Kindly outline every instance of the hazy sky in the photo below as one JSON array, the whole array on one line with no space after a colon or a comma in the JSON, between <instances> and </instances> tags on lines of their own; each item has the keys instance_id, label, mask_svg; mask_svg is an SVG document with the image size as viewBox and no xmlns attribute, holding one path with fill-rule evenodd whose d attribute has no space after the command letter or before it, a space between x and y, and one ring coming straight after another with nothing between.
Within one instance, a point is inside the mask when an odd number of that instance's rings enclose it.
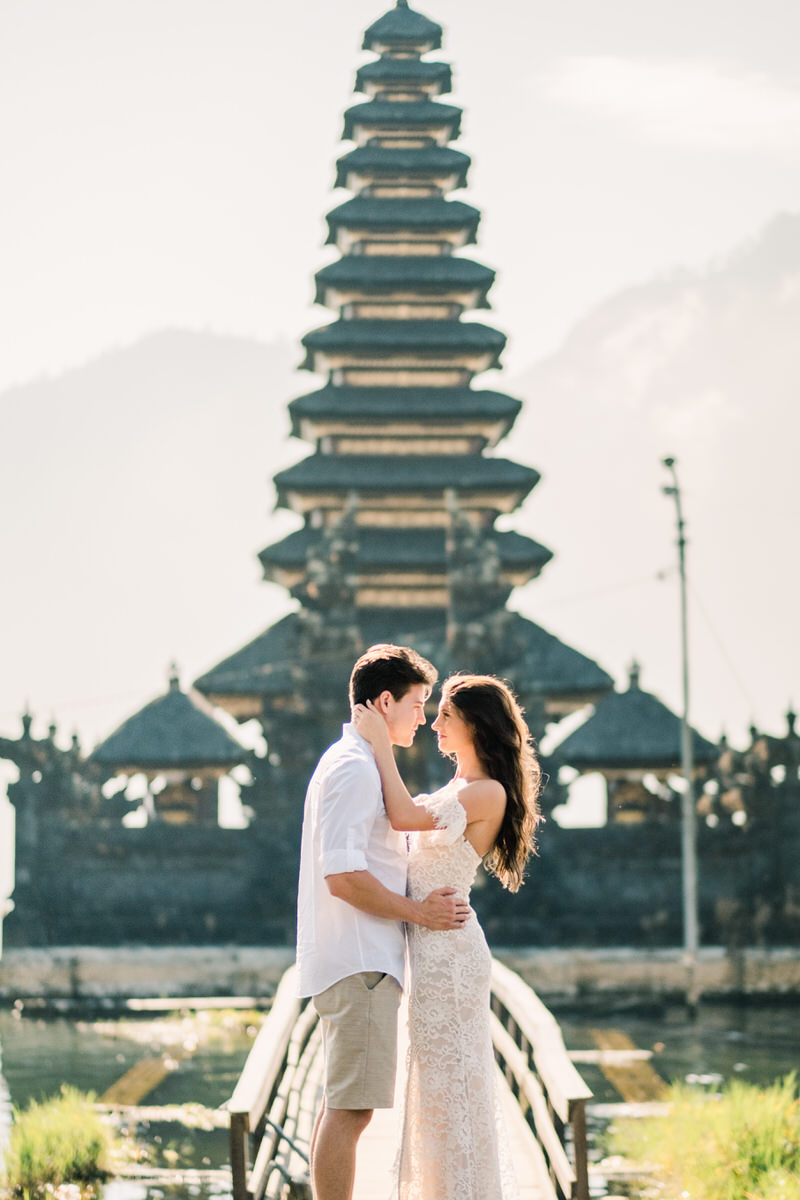
<instances>
[{"instance_id":1,"label":"hazy sky","mask_svg":"<svg viewBox=\"0 0 800 1200\"><path fill-rule=\"evenodd\" d=\"M341 152L341 113L350 103L363 29L385 10L372 0L277 5L263 0L4 0L0 7L0 159L3 175L0 230L0 434L14 417L1 392L12 385L72 366L164 326L208 330L273 341L327 322L331 315L311 305L313 272L336 255L324 245L324 213L346 196L331 191L333 161ZM484 211L475 257L499 269L490 322L510 334L506 378L488 378L488 386L509 386L541 357L555 352L568 331L593 305L626 285L710 262L755 235L777 212L800 208L800 8L794 0L533 0L437 0L421 9L446 26L442 56L455 65L455 101L466 109L461 146L474 157L469 192L459 194ZM74 629L70 601L54 601L53 616ZM584 638L577 644L607 664L602 647ZM773 719L789 697L782 693L762 719ZM35 640L35 629L15 628L14 638ZM314 386L307 376L297 378L295 393ZM151 694L162 684L160 661ZM265 516L262 545L271 540Z\"/></svg>"},{"instance_id":2,"label":"hazy sky","mask_svg":"<svg viewBox=\"0 0 800 1200\"><path fill-rule=\"evenodd\" d=\"M293 4L254 0L5 0L0 7L0 143L3 177L0 243L0 386L61 368L166 324L272 337L281 331L296 337L325 316L309 307L312 273L325 259L323 214L338 198L329 192L344 108L350 103L362 31L385 7L370 0ZM456 101L466 108L462 145L475 158L469 197L484 211L478 254L502 272L493 296L497 323L513 336L507 363L513 371L554 346L589 305L621 285L722 253L800 197L800 86L796 61L800 16L796 0L533 0L438 0L426 11L445 26L444 56L456 66Z\"/></svg>"}]
</instances>

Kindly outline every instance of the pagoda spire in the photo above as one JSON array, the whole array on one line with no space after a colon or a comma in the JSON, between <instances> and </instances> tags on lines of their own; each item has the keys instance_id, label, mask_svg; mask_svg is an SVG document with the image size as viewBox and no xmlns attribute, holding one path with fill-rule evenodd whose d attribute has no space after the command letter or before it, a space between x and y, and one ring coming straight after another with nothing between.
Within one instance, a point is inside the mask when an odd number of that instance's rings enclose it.
<instances>
[{"instance_id":1,"label":"pagoda spire","mask_svg":"<svg viewBox=\"0 0 800 1200\"><path fill-rule=\"evenodd\" d=\"M357 101L344 112L344 152L337 162L336 182L352 195L327 214L328 240L340 257L316 272L316 300L330 310L333 319L303 336L303 368L319 376L322 386L290 403L292 432L311 445L308 456L276 475L277 505L296 514L299 528L259 553L266 579L286 587L301 608L197 681L199 689L242 719L296 711L300 674L317 681L311 660L329 664L331 647L395 640L416 643L443 666L455 647L486 646L490 626L495 671L514 676L523 699L534 675L538 696L559 693L551 712L558 716L604 693L613 683L606 672L532 623L504 610L512 590L536 578L553 554L534 539L495 524L518 508L539 481L539 471L496 454L522 407L513 397L474 385L483 372L500 369L507 336L490 324L464 318L488 307L495 272L467 253L478 242L481 212L452 194L466 186L471 159L452 144L460 138L462 110L440 99L451 90L451 66L429 55L442 44L442 27L400 0L365 31L363 45L374 57L356 71Z\"/></svg>"},{"instance_id":2,"label":"pagoda spire","mask_svg":"<svg viewBox=\"0 0 800 1200\"><path fill-rule=\"evenodd\" d=\"M429 39L438 46L442 29L403 3L370 26L365 39L381 56L359 70L355 85L370 97L345 112L344 137L357 145L339 164L338 181L346 183L355 195L328 213L329 241L342 256L317 274L317 298L337 313L334 322L305 334L303 368L327 377L327 388L296 404L305 410L297 432L314 443L314 454L276 476L278 503L301 516L305 528L261 553L266 577L287 584L301 603L308 603L311 563L318 574L323 532L343 519L348 496L357 492L357 550L353 561L356 609L391 613L398 609L423 609L434 622L451 612L451 544L480 546L489 560L497 559L497 579L490 591L500 606L515 586L537 575L551 554L532 540L493 530L497 515L514 511L539 480L535 469L484 454L509 431L520 405L509 397L472 389L475 377L500 365L506 335L486 324L462 319L469 310L487 306L495 272L458 253L477 240L480 210L448 195L466 182L467 157L449 148L460 132L461 110L437 99L450 84L450 67L408 54L409 43ZM508 414L497 420L498 406Z\"/></svg>"}]
</instances>

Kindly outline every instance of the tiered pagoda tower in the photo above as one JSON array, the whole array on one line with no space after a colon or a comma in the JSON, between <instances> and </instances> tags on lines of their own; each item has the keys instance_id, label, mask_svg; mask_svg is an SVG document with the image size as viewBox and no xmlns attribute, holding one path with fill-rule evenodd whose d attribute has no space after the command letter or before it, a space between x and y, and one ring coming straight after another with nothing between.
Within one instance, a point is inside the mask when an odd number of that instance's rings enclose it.
<instances>
[{"instance_id":1,"label":"tiered pagoda tower","mask_svg":"<svg viewBox=\"0 0 800 1200\"><path fill-rule=\"evenodd\" d=\"M450 145L459 135L462 110L439 100L451 87L451 67L428 56L441 47L442 27L399 1L367 30L362 47L377 56L357 71L356 90L367 97L345 112L344 137L353 144L337 162L336 183L354 195L328 213L329 238L342 257L316 274L316 300L336 312L336 320L305 335L303 367L326 379L324 386L290 403L292 432L315 447L312 454L275 477L279 505L296 512L302 526L260 554L266 578L287 587L299 608L198 680L197 689L242 720L257 716L265 727L273 762L309 768L296 758L301 742L315 753L345 714L345 681L355 655L375 641L406 641L431 657L443 673L458 668L490 670L512 679L536 728L594 699L612 687L610 676L595 663L504 606L513 589L536 577L552 556L547 548L520 533L495 529L497 518L514 511L540 479L537 471L491 453L510 429L521 407L518 399L473 385L480 373L499 367L506 336L471 317L486 307L495 272L463 253L475 241L481 213L449 194L466 186L470 158ZM321 727L312 737L308 720Z\"/></svg>"}]
</instances>

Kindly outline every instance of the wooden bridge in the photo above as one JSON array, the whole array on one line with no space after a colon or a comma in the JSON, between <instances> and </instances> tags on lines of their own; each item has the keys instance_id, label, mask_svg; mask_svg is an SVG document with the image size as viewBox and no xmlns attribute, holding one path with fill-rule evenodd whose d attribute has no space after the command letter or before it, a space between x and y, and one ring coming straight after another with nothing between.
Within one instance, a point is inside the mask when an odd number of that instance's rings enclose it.
<instances>
[{"instance_id":1,"label":"wooden bridge","mask_svg":"<svg viewBox=\"0 0 800 1200\"><path fill-rule=\"evenodd\" d=\"M492 1034L498 1069L502 1077L502 1097L522 1200L589 1200L585 1109L591 1094L567 1054L557 1022L533 991L514 973L494 959L492 975ZM311 1200L307 1161L309 1142L323 1083L321 1031L312 1005L295 997L294 967L282 979L271 1010L255 1042L229 1105L231 1162L234 1200ZM388 1200L397 1128L396 1110L377 1110L359 1144L354 1200Z\"/></svg>"}]
</instances>

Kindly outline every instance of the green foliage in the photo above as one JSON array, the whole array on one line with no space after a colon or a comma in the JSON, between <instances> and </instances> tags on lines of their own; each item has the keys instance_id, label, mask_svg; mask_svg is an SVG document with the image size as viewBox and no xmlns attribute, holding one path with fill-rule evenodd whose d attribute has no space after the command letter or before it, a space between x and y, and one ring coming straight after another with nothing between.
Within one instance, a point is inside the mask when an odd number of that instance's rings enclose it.
<instances>
[{"instance_id":1,"label":"green foliage","mask_svg":"<svg viewBox=\"0 0 800 1200\"><path fill-rule=\"evenodd\" d=\"M730 1083L720 1095L674 1083L666 1097L672 1106L668 1116L620 1122L610 1137L613 1151L656 1168L658 1181L686 1200L800 1200L800 1105L797 1076L793 1073L763 1089L737 1081Z\"/></svg>"},{"instance_id":2,"label":"green foliage","mask_svg":"<svg viewBox=\"0 0 800 1200\"><path fill-rule=\"evenodd\" d=\"M63 1183L85 1183L107 1177L114 1135L93 1108L94 1095L85 1095L66 1085L59 1095L39 1103L32 1101L24 1111L16 1110L3 1170L3 1186L14 1195L30 1197L41 1195L48 1186L57 1187Z\"/></svg>"}]
</instances>

